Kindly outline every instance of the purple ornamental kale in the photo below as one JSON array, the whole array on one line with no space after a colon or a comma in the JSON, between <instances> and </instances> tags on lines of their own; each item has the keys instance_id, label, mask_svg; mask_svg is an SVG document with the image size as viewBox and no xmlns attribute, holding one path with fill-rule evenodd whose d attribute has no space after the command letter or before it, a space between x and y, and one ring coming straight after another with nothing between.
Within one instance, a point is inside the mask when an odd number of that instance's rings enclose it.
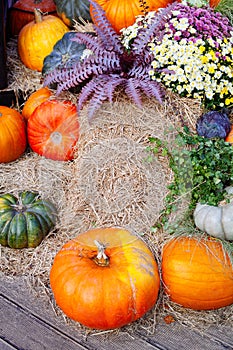
<instances>
[{"instance_id":1,"label":"purple ornamental kale","mask_svg":"<svg viewBox=\"0 0 233 350\"><path fill-rule=\"evenodd\" d=\"M214 138L216 137L225 139L231 129L231 124L229 119L228 116L229 113L227 109L223 109L222 111L210 111L204 114L198 119L196 127L198 135L201 136L208 138Z\"/></svg>"}]
</instances>

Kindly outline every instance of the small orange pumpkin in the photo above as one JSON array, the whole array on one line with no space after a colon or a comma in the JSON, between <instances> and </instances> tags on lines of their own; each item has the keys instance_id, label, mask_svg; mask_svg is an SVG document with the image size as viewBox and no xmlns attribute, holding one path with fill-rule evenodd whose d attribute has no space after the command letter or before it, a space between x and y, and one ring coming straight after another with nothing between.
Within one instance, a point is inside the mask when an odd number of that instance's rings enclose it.
<instances>
[{"instance_id":1,"label":"small orange pumpkin","mask_svg":"<svg viewBox=\"0 0 233 350\"><path fill-rule=\"evenodd\" d=\"M38 106L34 111L28 120L27 126L28 140L30 146L32 150L40 155L50 159L63 161L72 160L74 156L74 148L77 142L79 135L79 125L76 105L69 101L47 100Z\"/></svg>"},{"instance_id":2,"label":"small orange pumpkin","mask_svg":"<svg viewBox=\"0 0 233 350\"><path fill-rule=\"evenodd\" d=\"M144 242L135 235L122 228L112 227L92 229L81 234L74 239L66 243L56 256L50 274L50 283L56 302L68 317L90 328L106 330L121 327L134 321L143 316L147 311L153 307L157 300L160 282L157 264L152 253Z\"/></svg>"},{"instance_id":3,"label":"small orange pumpkin","mask_svg":"<svg viewBox=\"0 0 233 350\"><path fill-rule=\"evenodd\" d=\"M216 309L233 304L233 268L228 254L224 249L220 241L210 238L184 237L179 238L174 238L167 242L164 247L162 253L162 278L165 289L171 300L185 307L197 310L205 310Z\"/></svg>"},{"instance_id":4,"label":"small orange pumpkin","mask_svg":"<svg viewBox=\"0 0 233 350\"><path fill-rule=\"evenodd\" d=\"M25 152L27 144L26 135L26 127L23 118L19 112L11 108L4 106L0 106L0 162L5 163L13 161L17 159Z\"/></svg>"},{"instance_id":5,"label":"small orange pumpkin","mask_svg":"<svg viewBox=\"0 0 233 350\"><path fill-rule=\"evenodd\" d=\"M47 15L43 16L39 10L35 9L35 21L32 21L25 25L21 30L18 37L18 52L21 60L25 66L33 70L42 72L43 62L44 58L52 52L53 48L57 41L61 39L65 33L69 30L68 28L61 19L55 16L51 15Z\"/></svg>"},{"instance_id":6,"label":"small orange pumpkin","mask_svg":"<svg viewBox=\"0 0 233 350\"><path fill-rule=\"evenodd\" d=\"M46 87L43 87L32 93L26 101L22 110L22 115L27 121L37 107L42 103L48 99L49 99L49 97L53 95L52 91L50 90Z\"/></svg>"},{"instance_id":7,"label":"small orange pumpkin","mask_svg":"<svg viewBox=\"0 0 233 350\"><path fill-rule=\"evenodd\" d=\"M116 32L119 33L122 28L125 28L131 25L135 22L136 16L143 14L142 2L138 0L95 0L95 2L99 4L104 10L107 18L112 25ZM145 6L147 7L146 11L155 11L160 8L164 8L175 0L145 0ZM98 26L98 20L94 19L93 6L90 6L90 11L91 17L94 23Z\"/></svg>"}]
</instances>

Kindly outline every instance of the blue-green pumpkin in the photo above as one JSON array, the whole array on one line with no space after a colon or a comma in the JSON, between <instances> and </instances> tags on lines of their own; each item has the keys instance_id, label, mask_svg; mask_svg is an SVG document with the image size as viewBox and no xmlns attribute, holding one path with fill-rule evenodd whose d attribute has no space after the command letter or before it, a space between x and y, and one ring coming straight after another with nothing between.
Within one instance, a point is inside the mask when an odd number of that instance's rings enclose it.
<instances>
[{"instance_id":1,"label":"blue-green pumpkin","mask_svg":"<svg viewBox=\"0 0 233 350\"><path fill-rule=\"evenodd\" d=\"M0 196L0 244L3 246L7 246L11 248L34 248L38 246L55 225L57 216L57 211L55 206L50 201L42 199L37 192L24 191L19 193L17 197L11 193L7 193Z\"/></svg>"},{"instance_id":2,"label":"blue-green pumpkin","mask_svg":"<svg viewBox=\"0 0 233 350\"><path fill-rule=\"evenodd\" d=\"M55 69L60 67L63 68L65 67L68 68L72 67L75 63L79 61L86 47L84 44L81 44L73 40L76 34L77 33L72 31L64 34L62 38L54 45L53 50L49 55L45 57L42 70L42 75L46 75Z\"/></svg>"}]
</instances>

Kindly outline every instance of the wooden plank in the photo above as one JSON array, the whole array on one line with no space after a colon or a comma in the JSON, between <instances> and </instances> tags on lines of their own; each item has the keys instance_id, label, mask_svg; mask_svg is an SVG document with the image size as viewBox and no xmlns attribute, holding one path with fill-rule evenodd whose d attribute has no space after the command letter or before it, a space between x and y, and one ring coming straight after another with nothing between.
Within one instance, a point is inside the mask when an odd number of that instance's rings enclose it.
<instances>
[{"instance_id":1,"label":"wooden plank","mask_svg":"<svg viewBox=\"0 0 233 350\"><path fill-rule=\"evenodd\" d=\"M0 302L1 308L0 312L1 326L1 337L6 340L11 344L17 345L17 347L21 349L36 350L73 350L78 349L83 350L87 350L87 347L59 332L48 324L28 313L24 310L10 301L1 296L0 297Z\"/></svg>"},{"instance_id":2,"label":"wooden plank","mask_svg":"<svg viewBox=\"0 0 233 350\"><path fill-rule=\"evenodd\" d=\"M99 341L97 337L89 338L87 342L84 337L77 336L77 332L66 332L66 330L57 328L44 320L37 317L6 298L0 295L0 302L1 308L0 313L1 325L1 337L17 347L12 349L29 350L72 350L117 349L127 347L127 349L138 349L159 350L159 348L150 345L142 340L138 339L135 341L127 336L125 337L114 337L111 339ZM1 343L0 348L2 350Z\"/></svg>"},{"instance_id":3,"label":"wooden plank","mask_svg":"<svg viewBox=\"0 0 233 350\"><path fill-rule=\"evenodd\" d=\"M116 350L124 349L131 350L208 350L233 350L233 330L229 327L211 327L202 335L194 329L184 327L177 323L168 324L162 323L157 324L154 335L147 335L143 330L139 330L135 327L133 334L121 331L119 333L115 332L109 332L97 334L85 334L82 329L79 333L79 327L75 326L74 322L67 324L62 317L56 316L52 310L50 303L43 298L36 298L27 290L20 279L9 282L6 278L0 279L0 293L10 309L11 308L21 318L21 322L28 324L33 319L33 328L42 327L43 329L41 334L50 334L50 337L61 337L62 340L67 339L72 343L77 342L78 346L82 346L87 349ZM38 332L31 331L34 339ZM41 350L44 348L35 348L35 350ZM55 346L57 350L60 350L59 346ZM46 350L54 350L47 347ZM29 348L29 350L34 350L34 348ZM74 349L70 346L69 350ZM10 342L17 346L18 344ZM75 349L79 349L76 345ZM30 340L35 342L35 339Z\"/></svg>"},{"instance_id":4,"label":"wooden plank","mask_svg":"<svg viewBox=\"0 0 233 350\"><path fill-rule=\"evenodd\" d=\"M5 341L4 339L0 338L0 349L3 350L17 350L19 349L15 347Z\"/></svg>"},{"instance_id":5,"label":"wooden plank","mask_svg":"<svg viewBox=\"0 0 233 350\"><path fill-rule=\"evenodd\" d=\"M227 326L223 327L211 327L208 329L208 333L207 333L210 338L213 339L218 342L221 343L224 349L233 349L233 331L232 327L228 327Z\"/></svg>"},{"instance_id":6,"label":"wooden plank","mask_svg":"<svg viewBox=\"0 0 233 350\"><path fill-rule=\"evenodd\" d=\"M138 337L132 337L125 333L115 334L111 335L102 332L98 335L88 336L83 332L78 333L78 328L71 324L66 324L63 319L56 317L50 307L37 298L36 303L33 296L22 285L22 283L17 284L4 281L0 279L1 313L0 317L3 327L1 336L9 342L23 350L62 350L85 349L118 350L124 348L128 350L162 350L155 345L151 345ZM30 337L27 336L30 331ZM64 339L66 347L64 345Z\"/></svg>"},{"instance_id":7,"label":"wooden plank","mask_svg":"<svg viewBox=\"0 0 233 350\"><path fill-rule=\"evenodd\" d=\"M221 333L221 328L215 328L215 331L210 333L209 329L201 334L195 330L184 327L176 323L168 325L158 325L155 335L145 337L152 346L155 342L158 345L163 345L169 350L208 350L232 350L233 348L232 344L233 334L232 330L228 329L229 336L231 332L231 338L225 337L225 333L223 327ZM137 333L138 337L140 335L142 339L146 336L141 333Z\"/></svg>"}]
</instances>

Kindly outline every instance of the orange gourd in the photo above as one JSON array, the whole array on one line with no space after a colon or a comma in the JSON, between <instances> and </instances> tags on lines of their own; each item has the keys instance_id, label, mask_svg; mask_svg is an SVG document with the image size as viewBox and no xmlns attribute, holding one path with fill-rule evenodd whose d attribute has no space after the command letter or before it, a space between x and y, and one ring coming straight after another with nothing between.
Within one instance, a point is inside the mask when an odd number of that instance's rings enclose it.
<instances>
[{"instance_id":1,"label":"orange gourd","mask_svg":"<svg viewBox=\"0 0 233 350\"><path fill-rule=\"evenodd\" d=\"M210 0L209 3L210 7L214 8L218 6L221 1L222 0Z\"/></svg>"},{"instance_id":2,"label":"orange gourd","mask_svg":"<svg viewBox=\"0 0 233 350\"><path fill-rule=\"evenodd\" d=\"M24 26L21 30L19 34L18 41L18 52L21 60L24 65L29 68L41 72L43 67L43 62L44 58L52 52L53 48L57 41L61 39L66 32L68 32L68 28L61 19L57 17L52 15L48 15L42 16L41 12L35 9L35 20L30 22Z\"/></svg>"},{"instance_id":3,"label":"orange gourd","mask_svg":"<svg viewBox=\"0 0 233 350\"><path fill-rule=\"evenodd\" d=\"M215 309L227 306L233 303L233 268L228 254L224 249L220 241L211 238L183 237L181 238L174 238L167 242L164 247L162 253L162 278L165 289L171 300L185 307L197 310L206 310Z\"/></svg>"},{"instance_id":4,"label":"orange gourd","mask_svg":"<svg viewBox=\"0 0 233 350\"><path fill-rule=\"evenodd\" d=\"M104 10L107 18L112 25L116 32L119 33L122 28L125 28L131 25L135 22L135 17L139 15L143 14L142 1L136 0L95 0L95 2L99 4ZM147 7L146 11L155 11L160 8L164 8L175 0L145 0L145 6ZM93 8L94 7L90 6L90 13L93 21L97 26L99 22L95 20L93 12Z\"/></svg>"},{"instance_id":5,"label":"orange gourd","mask_svg":"<svg viewBox=\"0 0 233 350\"><path fill-rule=\"evenodd\" d=\"M63 161L72 160L74 156L74 148L77 142L79 135L79 125L76 105L69 101L47 100L38 106L34 111L28 120L27 126L28 140L30 146L32 150L42 156L55 160Z\"/></svg>"},{"instance_id":6,"label":"orange gourd","mask_svg":"<svg viewBox=\"0 0 233 350\"><path fill-rule=\"evenodd\" d=\"M53 95L52 91L50 90L46 87L43 87L32 93L26 101L22 110L22 115L27 121L37 107L43 102L47 100L51 96Z\"/></svg>"},{"instance_id":7,"label":"orange gourd","mask_svg":"<svg viewBox=\"0 0 233 350\"><path fill-rule=\"evenodd\" d=\"M27 143L26 136L26 129L24 121L20 113L14 109L4 106L0 106L0 162L5 163L13 161L19 158L24 152L26 148Z\"/></svg>"},{"instance_id":8,"label":"orange gourd","mask_svg":"<svg viewBox=\"0 0 233 350\"><path fill-rule=\"evenodd\" d=\"M68 317L90 328L105 330L118 328L137 320L156 304L160 284L157 264L151 252L145 243L135 235L122 228L112 227L92 229L81 234L65 244L55 257L50 274L50 283L56 302Z\"/></svg>"},{"instance_id":9,"label":"orange gourd","mask_svg":"<svg viewBox=\"0 0 233 350\"><path fill-rule=\"evenodd\" d=\"M225 137L225 141L230 143L233 144L233 126L232 124L231 129L226 138Z\"/></svg>"}]
</instances>

